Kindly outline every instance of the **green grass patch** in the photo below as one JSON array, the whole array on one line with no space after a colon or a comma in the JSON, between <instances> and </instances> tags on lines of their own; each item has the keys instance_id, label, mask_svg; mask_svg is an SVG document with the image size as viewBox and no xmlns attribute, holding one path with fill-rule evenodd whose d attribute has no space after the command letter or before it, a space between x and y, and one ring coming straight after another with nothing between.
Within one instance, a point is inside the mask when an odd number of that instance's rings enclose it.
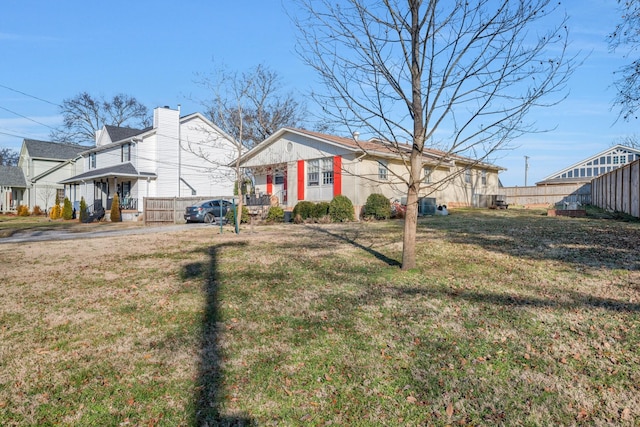
<instances>
[{"instance_id":1,"label":"green grass patch","mask_svg":"<svg viewBox=\"0 0 640 427\"><path fill-rule=\"evenodd\" d=\"M18 244L2 246L0 265L7 284L1 288L0 419L1 425L401 425L636 425L640 420L640 275L640 223L601 217L573 218L547 217L541 210L458 210L446 217L421 217L418 227L418 268L408 272L400 271L402 221L316 225L272 225L236 236L194 231L128 237L125 246L120 238L38 243L44 254L27 275L10 266L32 254L33 248ZM78 256L90 244L92 257Z\"/></svg>"}]
</instances>

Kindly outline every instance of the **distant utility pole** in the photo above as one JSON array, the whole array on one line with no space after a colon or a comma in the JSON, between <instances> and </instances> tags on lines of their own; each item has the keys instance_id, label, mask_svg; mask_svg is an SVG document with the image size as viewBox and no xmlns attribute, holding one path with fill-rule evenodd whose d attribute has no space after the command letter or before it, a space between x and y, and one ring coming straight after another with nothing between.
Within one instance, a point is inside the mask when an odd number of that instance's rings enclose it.
<instances>
[{"instance_id":1,"label":"distant utility pole","mask_svg":"<svg viewBox=\"0 0 640 427\"><path fill-rule=\"evenodd\" d=\"M524 156L525 160L525 174L524 185L526 188L527 184L528 168L529 167L528 162L529 156Z\"/></svg>"}]
</instances>

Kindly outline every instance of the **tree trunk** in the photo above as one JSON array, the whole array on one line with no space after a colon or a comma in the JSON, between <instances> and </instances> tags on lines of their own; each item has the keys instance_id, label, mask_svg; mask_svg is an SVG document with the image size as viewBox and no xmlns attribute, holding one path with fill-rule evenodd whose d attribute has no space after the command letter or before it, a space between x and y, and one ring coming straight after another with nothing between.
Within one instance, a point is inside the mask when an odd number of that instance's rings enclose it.
<instances>
[{"instance_id":1,"label":"tree trunk","mask_svg":"<svg viewBox=\"0 0 640 427\"><path fill-rule=\"evenodd\" d=\"M416 267L416 239L417 231L418 203L417 205L418 193L415 185L408 188L407 197L407 201L404 226L403 241L403 245L402 270L409 270Z\"/></svg>"}]
</instances>

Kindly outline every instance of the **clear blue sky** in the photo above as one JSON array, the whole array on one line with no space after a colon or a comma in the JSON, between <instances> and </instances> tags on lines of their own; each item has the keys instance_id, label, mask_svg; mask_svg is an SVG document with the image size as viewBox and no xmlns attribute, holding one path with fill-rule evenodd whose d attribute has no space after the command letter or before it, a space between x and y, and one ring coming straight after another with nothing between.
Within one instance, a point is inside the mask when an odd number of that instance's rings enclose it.
<instances>
[{"instance_id":1,"label":"clear blue sky","mask_svg":"<svg viewBox=\"0 0 640 427\"><path fill-rule=\"evenodd\" d=\"M179 2L163 0L147 1L114 0L107 2L77 1L22 0L4 2L0 15L0 147L19 150L23 138L47 139L51 128L62 123L56 104L83 91L107 97L122 93L134 96L148 107L181 105L183 114L200 111L200 106L189 99L198 98L201 89L194 82L196 73L206 73L212 70L215 62L226 64L230 69L243 71L262 63L279 73L286 88L304 97L316 80L312 70L305 67L294 53L295 37L293 28L280 0L246 0L234 1L190 0ZM513 142L514 148L499 154L493 162L508 169L500 175L504 185L524 185L524 156L529 156L528 185L534 184L548 175L605 149L622 136L638 134L639 122L616 122L617 111L612 111L614 71L627 61L622 56L627 51L609 52L606 36L620 19L616 0L563 1L562 6L570 17L572 49L590 55L569 81L569 97L556 107L537 110L530 117L538 126L553 131L523 137Z\"/></svg>"}]
</instances>

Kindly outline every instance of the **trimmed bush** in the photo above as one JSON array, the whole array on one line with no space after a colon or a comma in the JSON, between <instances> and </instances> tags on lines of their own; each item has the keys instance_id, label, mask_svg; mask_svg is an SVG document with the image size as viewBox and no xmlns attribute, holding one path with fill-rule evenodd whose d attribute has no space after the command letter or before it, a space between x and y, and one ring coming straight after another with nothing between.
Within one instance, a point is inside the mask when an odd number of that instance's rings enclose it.
<instances>
[{"instance_id":1,"label":"trimmed bush","mask_svg":"<svg viewBox=\"0 0 640 427\"><path fill-rule=\"evenodd\" d=\"M273 222L283 222L284 220L284 209L278 206L271 206L268 212L266 217L266 221Z\"/></svg>"},{"instance_id":2,"label":"trimmed bush","mask_svg":"<svg viewBox=\"0 0 640 427\"><path fill-rule=\"evenodd\" d=\"M62 212L63 219L67 220L71 220L73 216L73 210L72 205L70 201L67 197L65 197L63 205L63 214Z\"/></svg>"},{"instance_id":3,"label":"trimmed bush","mask_svg":"<svg viewBox=\"0 0 640 427\"><path fill-rule=\"evenodd\" d=\"M38 204L33 207L33 210L32 215L37 216L43 215L44 213Z\"/></svg>"},{"instance_id":4,"label":"trimmed bush","mask_svg":"<svg viewBox=\"0 0 640 427\"><path fill-rule=\"evenodd\" d=\"M89 214L87 210L87 205L85 200L82 196L80 203L80 214L79 216L80 222L86 222L88 219Z\"/></svg>"},{"instance_id":5,"label":"trimmed bush","mask_svg":"<svg viewBox=\"0 0 640 427\"><path fill-rule=\"evenodd\" d=\"M52 219L57 219L61 218L61 209L59 205L57 204L56 204L50 209L49 216Z\"/></svg>"},{"instance_id":6,"label":"trimmed bush","mask_svg":"<svg viewBox=\"0 0 640 427\"><path fill-rule=\"evenodd\" d=\"M329 212L330 204L329 202L319 202L314 205L314 206L312 210L312 217L315 219L321 219L327 216Z\"/></svg>"},{"instance_id":7,"label":"trimmed bush","mask_svg":"<svg viewBox=\"0 0 640 427\"><path fill-rule=\"evenodd\" d=\"M119 199L118 194L114 194L114 195L110 212L110 221L113 222L121 222L120 210Z\"/></svg>"},{"instance_id":8,"label":"trimmed bush","mask_svg":"<svg viewBox=\"0 0 640 427\"><path fill-rule=\"evenodd\" d=\"M294 218L299 215L302 221L313 217L314 207L315 209L314 203L309 201L301 201L296 204L293 210L293 214Z\"/></svg>"},{"instance_id":9,"label":"trimmed bush","mask_svg":"<svg viewBox=\"0 0 640 427\"><path fill-rule=\"evenodd\" d=\"M350 199L343 195L339 195L334 197L330 204L329 215L334 222L345 222L354 220L354 210L353 205Z\"/></svg>"},{"instance_id":10,"label":"trimmed bush","mask_svg":"<svg viewBox=\"0 0 640 427\"><path fill-rule=\"evenodd\" d=\"M364 207L364 216L367 218L373 218L379 220L385 219L389 219L391 215L391 204L389 200L384 195L375 193L369 195L367 199L366 203Z\"/></svg>"},{"instance_id":11,"label":"trimmed bush","mask_svg":"<svg viewBox=\"0 0 640 427\"><path fill-rule=\"evenodd\" d=\"M242 207L241 221L242 224L247 223L250 221L249 211L245 204ZM227 222L231 224L235 224L235 213L233 208L229 208L225 216ZM235 209L237 209L237 205L236 204Z\"/></svg>"},{"instance_id":12,"label":"trimmed bush","mask_svg":"<svg viewBox=\"0 0 640 427\"><path fill-rule=\"evenodd\" d=\"M19 205L17 211L17 215L20 216L29 216L29 210L28 206L24 205Z\"/></svg>"}]
</instances>

